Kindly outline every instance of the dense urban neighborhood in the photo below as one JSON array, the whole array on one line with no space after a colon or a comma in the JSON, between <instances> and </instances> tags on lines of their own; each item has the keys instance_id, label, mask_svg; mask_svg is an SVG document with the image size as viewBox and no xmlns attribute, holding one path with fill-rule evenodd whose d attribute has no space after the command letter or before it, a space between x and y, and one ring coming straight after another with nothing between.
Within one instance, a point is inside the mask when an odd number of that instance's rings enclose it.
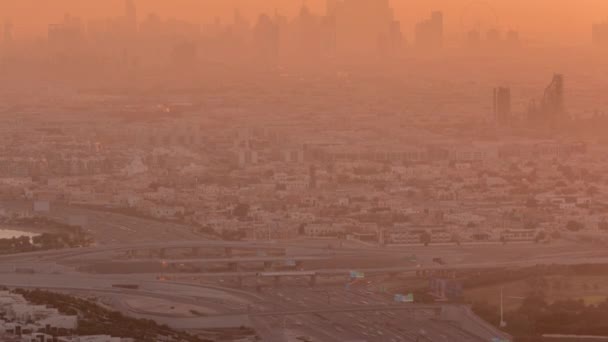
<instances>
[{"instance_id":1,"label":"dense urban neighborhood","mask_svg":"<svg viewBox=\"0 0 608 342\"><path fill-rule=\"evenodd\" d=\"M608 20L608 3L604 0L467 1L463 0L245 0L46 0L0 1L0 341L23 342L608 342L608 134Z\"/></svg>"}]
</instances>

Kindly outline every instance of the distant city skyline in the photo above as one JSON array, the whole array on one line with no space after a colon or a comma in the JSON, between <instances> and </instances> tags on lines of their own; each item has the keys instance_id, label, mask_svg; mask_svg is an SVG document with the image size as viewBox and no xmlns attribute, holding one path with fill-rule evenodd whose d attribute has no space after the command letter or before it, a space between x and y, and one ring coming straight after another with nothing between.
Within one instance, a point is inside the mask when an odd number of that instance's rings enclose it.
<instances>
[{"instance_id":1,"label":"distant city skyline","mask_svg":"<svg viewBox=\"0 0 608 342\"><path fill-rule=\"evenodd\" d=\"M394 9L396 19L401 21L402 30L408 40L412 42L416 23L428 16L431 11L444 11L446 38L462 38L468 29L463 22L464 16L481 17L491 17L491 11L496 12L496 19L490 18L496 24L490 24L502 30L516 29L522 33L523 38L545 41L549 43L585 43L591 40L590 32L592 24L608 18L608 2L601 0L586 0L582 1L564 0L513 1L501 0L478 1L464 0L429 0L424 2L403 0L390 0L391 5ZM232 20L233 10L238 9L246 17L251 20L261 13L273 13L276 8L283 16L294 17L304 3L315 13L323 14L326 7L326 0L221 0L178 0L170 2L157 0L136 1L140 21L152 11L165 18L175 18L202 24L207 23L219 16L225 22ZM46 2L35 0L8 1L0 5L0 19L4 21L9 20L13 25L13 34L16 39L44 35L49 24L61 21L65 13L81 17L85 21L118 15L124 12L124 0L93 1L57 0ZM31 8L36 8L36 15L32 15Z\"/></svg>"},{"instance_id":2,"label":"distant city skyline","mask_svg":"<svg viewBox=\"0 0 608 342\"><path fill-rule=\"evenodd\" d=\"M608 107L608 0L0 0L0 342L145 342L412 341L437 342L542 341L577 340L607 334L608 300Z\"/></svg>"}]
</instances>

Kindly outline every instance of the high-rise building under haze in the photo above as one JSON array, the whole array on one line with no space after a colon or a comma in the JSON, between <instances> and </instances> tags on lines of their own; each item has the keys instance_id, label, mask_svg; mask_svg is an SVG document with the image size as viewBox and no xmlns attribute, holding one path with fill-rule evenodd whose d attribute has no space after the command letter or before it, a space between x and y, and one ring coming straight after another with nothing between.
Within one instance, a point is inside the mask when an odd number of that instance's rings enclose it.
<instances>
[{"instance_id":1,"label":"high-rise building under haze","mask_svg":"<svg viewBox=\"0 0 608 342\"><path fill-rule=\"evenodd\" d=\"M542 104L545 111L549 113L554 116L559 116L564 113L564 78L562 74L555 74L552 81L549 85L545 90Z\"/></svg>"},{"instance_id":2,"label":"high-rise building under haze","mask_svg":"<svg viewBox=\"0 0 608 342\"><path fill-rule=\"evenodd\" d=\"M329 17L334 16L336 13L337 7L338 9L339 0L326 0L326 15Z\"/></svg>"},{"instance_id":3,"label":"high-rise building under haze","mask_svg":"<svg viewBox=\"0 0 608 342\"><path fill-rule=\"evenodd\" d=\"M608 20L606 20L606 21L594 24L593 23L592 30L592 39L594 44L599 45L608 46Z\"/></svg>"},{"instance_id":4,"label":"high-rise building under haze","mask_svg":"<svg viewBox=\"0 0 608 342\"><path fill-rule=\"evenodd\" d=\"M48 24L48 40L49 48L59 51L65 51L73 48L78 47L84 37L83 26L80 18L66 14L62 22L57 24Z\"/></svg>"},{"instance_id":5,"label":"high-rise building under haze","mask_svg":"<svg viewBox=\"0 0 608 342\"><path fill-rule=\"evenodd\" d=\"M1 33L2 33L2 39L0 42L0 63L5 62L9 57L10 53L12 49L13 42L12 23L8 20L6 20L3 25Z\"/></svg>"},{"instance_id":6,"label":"high-rise building under haze","mask_svg":"<svg viewBox=\"0 0 608 342\"><path fill-rule=\"evenodd\" d=\"M290 25L286 45L290 45L295 52L295 56L308 61L314 60L322 54L323 47L323 39L324 33L318 16L314 15L306 5L303 5L298 16L294 18Z\"/></svg>"},{"instance_id":7,"label":"high-rise building under haze","mask_svg":"<svg viewBox=\"0 0 608 342\"><path fill-rule=\"evenodd\" d=\"M502 125L510 123L511 119L511 92L509 88L503 87L499 87L494 89L493 94L493 112L495 120L497 123Z\"/></svg>"},{"instance_id":8,"label":"high-rise building under haze","mask_svg":"<svg viewBox=\"0 0 608 342\"><path fill-rule=\"evenodd\" d=\"M258 59L258 62L262 65L273 67L277 65L278 61L280 45L280 33L279 24L277 23L276 16L273 18L266 14L261 14L258 19L253 29L253 34L255 54Z\"/></svg>"},{"instance_id":9,"label":"high-rise building under haze","mask_svg":"<svg viewBox=\"0 0 608 342\"><path fill-rule=\"evenodd\" d=\"M9 45L12 41L13 40L12 23L8 20L7 19L4 23L3 28L3 43L5 46Z\"/></svg>"},{"instance_id":10,"label":"high-rise building under haze","mask_svg":"<svg viewBox=\"0 0 608 342\"><path fill-rule=\"evenodd\" d=\"M439 48L443 46L444 25L443 22L443 13L439 11L436 11L431 14L431 17L418 23L415 28L415 39L416 45L422 48Z\"/></svg>"},{"instance_id":11,"label":"high-rise building under haze","mask_svg":"<svg viewBox=\"0 0 608 342\"><path fill-rule=\"evenodd\" d=\"M530 121L538 125L551 128L555 127L558 123L564 119L566 113L565 108L564 81L564 76L561 74L555 74L550 84L545 89L540 106L537 106L534 100L530 106L528 114Z\"/></svg>"},{"instance_id":12,"label":"high-rise building under haze","mask_svg":"<svg viewBox=\"0 0 608 342\"><path fill-rule=\"evenodd\" d=\"M82 66L83 56L86 52L87 48L85 31L81 18L66 14L62 22L48 25L47 46L46 44L49 62L54 65L56 70L60 70L63 68L75 68Z\"/></svg>"},{"instance_id":13,"label":"high-rise building under haze","mask_svg":"<svg viewBox=\"0 0 608 342\"><path fill-rule=\"evenodd\" d=\"M138 27L137 20L137 9L134 0L125 0L125 17L126 29L131 33L135 33L137 30L137 25Z\"/></svg>"},{"instance_id":14,"label":"high-rise building under haze","mask_svg":"<svg viewBox=\"0 0 608 342\"><path fill-rule=\"evenodd\" d=\"M309 189L316 189L317 185L317 176L316 167L315 165L311 165L309 168L309 183L308 185Z\"/></svg>"},{"instance_id":15,"label":"high-rise building under haze","mask_svg":"<svg viewBox=\"0 0 608 342\"><path fill-rule=\"evenodd\" d=\"M328 8L335 13L335 28L336 50L338 56L350 58L365 57L376 55L384 49L397 35L395 31L399 28L394 19L394 14L388 0L343 0L335 2L329 2Z\"/></svg>"}]
</instances>

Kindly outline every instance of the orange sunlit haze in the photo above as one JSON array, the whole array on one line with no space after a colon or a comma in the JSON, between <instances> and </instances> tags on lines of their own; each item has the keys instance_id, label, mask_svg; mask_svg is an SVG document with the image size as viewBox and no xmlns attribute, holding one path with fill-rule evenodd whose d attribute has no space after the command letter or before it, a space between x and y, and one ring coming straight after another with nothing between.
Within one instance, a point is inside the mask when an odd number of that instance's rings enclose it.
<instances>
[{"instance_id":1,"label":"orange sunlit haze","mask_svg":"<svg viewBox=\"0 0 608 342\"><path fill-rule=\"evenodd\" d=\"M426 12L440 8L451 17L445 19L451 34L462 34L461 17L469 12L488 11L494 12L494 23L501 27L525 30L532 36L539 39L546 37L556 41L574 42L587 39L586 34L591 22L605 19L608 3L602 0L536 0L532 1L518 0L429 0L421 1L399 0L389 0L398 19L412 26L416 20ZM215 16L229 21L234 10L238 9L246 16L252 18L262 12L272 13L276 10L285 15L295 15L303 4L319 14L326 12L326 0L176 0L172 1L158 0L145 0L138 3L140 16L155 12L165 17L189 20L200 24L214 20ZM10 1L6 0L0 3L0 18L13 20L19 29L19 34L44 34L46 24L60 20L66 12L89 19L98 19L118 14L125 7L122 0L55 0L51 1L29 0Z\"/></svg>"},{"instance_id":2,"label":"orange sunlit haze","mask_svg":"<svg viewBox=\"0 0 608 342\"><path fill-rule=\"evenodd\" d=\"M608 0L0 0L0 342L559 342L608 341Z\"/></svg>"}]
</instances>

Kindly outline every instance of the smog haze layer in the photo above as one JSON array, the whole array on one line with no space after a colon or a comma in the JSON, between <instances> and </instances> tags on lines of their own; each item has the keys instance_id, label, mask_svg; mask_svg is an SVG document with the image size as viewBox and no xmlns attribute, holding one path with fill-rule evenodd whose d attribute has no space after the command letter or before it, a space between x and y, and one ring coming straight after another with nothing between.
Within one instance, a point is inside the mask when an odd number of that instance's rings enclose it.
<instances>
[{"instance_id":1,"label":"smog haze layer","mask_svg":"<svg viewBox=\"0 0 608 342\"><path fill-rule=\"evenodd\" d=\"M427 0L423 1L391 0L391 5L395 10L396 17L403 22L405 26L412 26L420 17L433 10L441 10L445 12L447 29L450 35L462 34L463 27L462 18L472 11L486 12L488 7L494 12L497 25L526 32L535 40L547 40L560 43L575 44L589 40L586 34L592 22L604 20L608 11L608 2L601 0L532 0ZM217 17L227 20L232 18L233 12L236 8L249 18L254 18L260 13L274 13L276 9L282 15L292 16L298 13L303 1L297 0L147 0L138 2L140 17L154 12L163 17L181 19L201 23L212 21ZM66 12L89 19L97 19L112 15L122 10L124 4L119 0L55 0L51 1L35 0L22 0L16 1L2 0L0 4L0 19L10 19L17 24L18 35L35 35L44 34L48 23L59 21ZM313 12L324 13L327 3L323 0L308 0L304 2Z\"/></svg>"},{"instance_id":2,"label":"smog haze layer","mask_svg":"<svg viewBox=\"0 0 608 342\"><path fill-rule=\"evenodd\" d=\"M608 191L608 0L0 0L0 341L181 342L534 342L608 341Z\"/></svg>"}]
</instances>

